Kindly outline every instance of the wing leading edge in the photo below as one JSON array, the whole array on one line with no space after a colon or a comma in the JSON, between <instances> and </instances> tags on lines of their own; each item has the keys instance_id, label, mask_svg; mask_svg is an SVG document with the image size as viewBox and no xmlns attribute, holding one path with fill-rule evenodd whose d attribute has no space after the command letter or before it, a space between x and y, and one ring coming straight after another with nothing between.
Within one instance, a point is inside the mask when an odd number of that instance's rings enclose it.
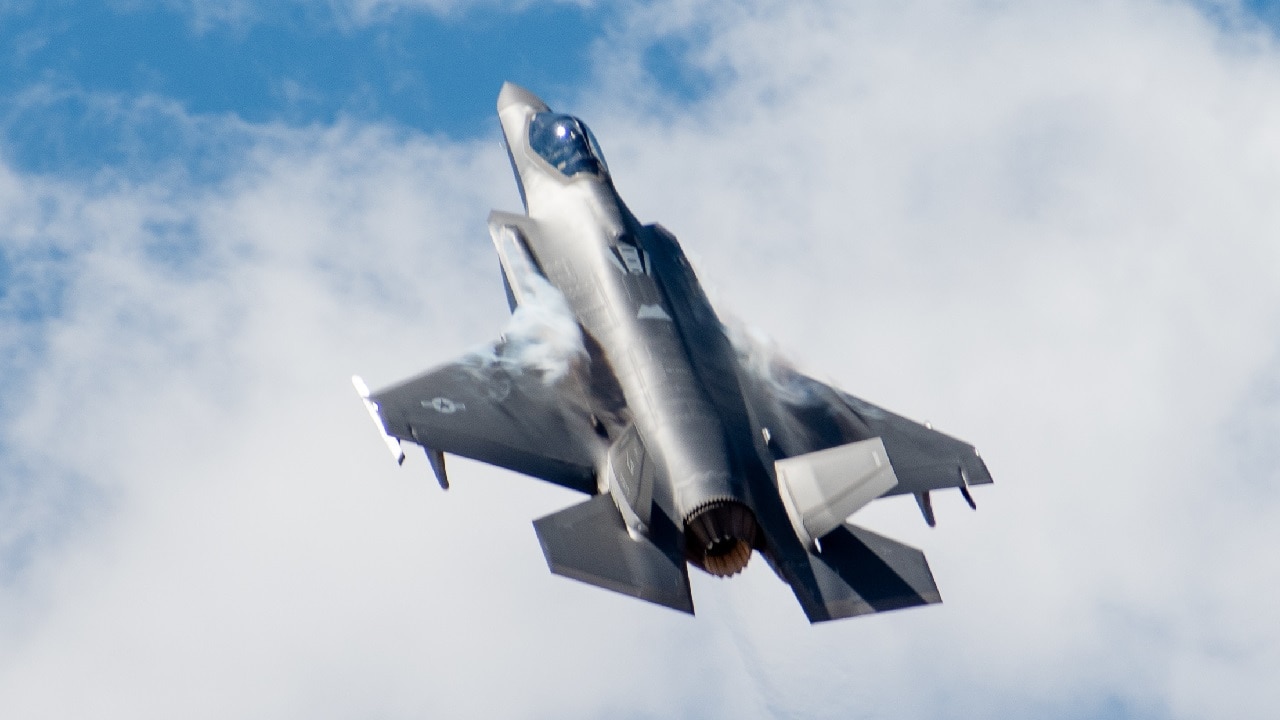
<instances>
[{"instance_id":1,"label":"wing leading edge","mask_svg":"<svg viewBox=\"0 0 1280 720\"><path fill-rule=\"evenodd\" d=\"M885 495L926 493L932 490L991 483L991 475L972 445L874 405L795 371L776 367L776 374L744 372L743 384L760 425L768 430L771 448L781 457L791 457L877 437L881 438L899 483Z\"/></svg>"}]
</instances>

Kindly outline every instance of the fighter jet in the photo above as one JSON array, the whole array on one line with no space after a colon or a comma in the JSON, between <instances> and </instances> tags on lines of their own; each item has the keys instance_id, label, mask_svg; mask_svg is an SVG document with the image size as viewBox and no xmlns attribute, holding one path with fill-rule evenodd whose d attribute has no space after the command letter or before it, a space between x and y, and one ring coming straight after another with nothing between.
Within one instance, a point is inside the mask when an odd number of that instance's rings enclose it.
<instances>
[{"instance_id":1,"label":"fighter jet","mask_svg":"<svg viewBox=\"0 0 1280 720\"><path fill-rule=\"evenodd\" d=\"M924 553L845 521L877 497L914 494L929 525L935 525L930 492L956 488L973 507L969 486L991 482L991 476L973 446L870 404L776 362L757 363L715 312L675 237L661 226L639 222L617 193L599 144L581 119L555 112L529 91L507 82L498 95L497 112L526 214L493 211L488 218L513 318L496 343L373 394L359 377L352 378L393 457L403 463L402 441L422 446L441 487L448 488L445 457L453 453L582 492L587 500L533 522L551 572L693 614L688 565L717 577L735 576L758 553L789 587L811 623L941 601Z\"/></svg>"}]
</instances>

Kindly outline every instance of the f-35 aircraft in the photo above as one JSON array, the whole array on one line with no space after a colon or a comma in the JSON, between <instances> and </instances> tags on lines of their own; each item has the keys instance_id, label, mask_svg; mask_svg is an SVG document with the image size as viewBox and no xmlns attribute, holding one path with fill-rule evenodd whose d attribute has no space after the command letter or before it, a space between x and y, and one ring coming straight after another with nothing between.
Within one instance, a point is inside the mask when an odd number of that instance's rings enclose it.
<instances>
[{"instance_id":1,"label":"f-35 aircraft","mask_svg":"<svg viewBox=\"0 0 1280 720\"><path fill-rule=\"evenodd\" d=\"M877 497L911 493L932 526L931 491L956 487L973 507L969 486L992 482L973 446L891 413L776 363L754 363L715 313L674 235L658 225L641 224L618 196L597 142L582 120L554 112L532 93L507 82L498 96L498 113L526 215L492 212L488 221L514 317L497 343L373 394L358 377L353 379L391 452L402 463L401 440L422 446L441 486L447 488L446 453L468 457L579 491L589 499L533 522L551 572L692 614L688 564L720 578L737 574L757 552L791 588L811 623L941 601L922 552L844 521Z\"/></svg>"}]
</instances>

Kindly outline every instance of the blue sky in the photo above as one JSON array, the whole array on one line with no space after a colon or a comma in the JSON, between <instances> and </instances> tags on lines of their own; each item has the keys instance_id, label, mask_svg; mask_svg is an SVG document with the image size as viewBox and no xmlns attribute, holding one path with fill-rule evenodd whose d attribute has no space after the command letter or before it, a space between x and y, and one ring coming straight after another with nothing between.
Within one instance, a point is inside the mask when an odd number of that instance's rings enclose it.
<instances>
[{"instance_id":1,"label":"blue sky","mask_svg":"<svg viewBox=\"0 0 1280 720\"><path fill-rule=\"evenodd\" d=\"M127 99L144 95L168 99L196 115L234 114L249 123L327 124L342 116L461 138L494 133L492 110L494 89L507 79L538 88L549 97L570 94L590 77L595 46L619 21L613 4L534 4L512 12L490 3L440 14L410 8L390 11L375 18L357 20L331 6L312 7L302 3L275 3L240 17L201 21L179 3L18 3L0 12L0 40L5 48L0 86L4 101L5 152L21 167L45 173L82 169L165 156L164 140L139 151L107 118L97 117L86 107L85 94ZM655 83L678 97L691 97L701 86L679 62L678 44L655 42L645 57ZM30 98L34 87L43 90L43 98Z\"/></svg>"},{"instance_id":2,"label":"blue sky","mask_svg":"<svg viewBox=\"0 0 1280 720\"><path fill-rule=\"evenodd\" d=\"M176 160L168 150L177 139L161 117L142 129L94 105L92 98L129 102L143 96L170 100L192 115L232 114L250 123L327 124L340 117L395 124L418 131L464 138L496 133L492 110L493 89L507 79L538 88L547 97L570 96L591 77L593 58L623 26L625 3L531 3L512 11L490 2L437 12L408 3L365 14L338 3L230 3L222 11L200 11L200 2L56 2L10 2L0 7L0 89L0 121L5 156L18 167L40 173L80 172ZM651 37L646 42L640 62L653 86L672 100L692 102L714 86L709 75L683 58L697 34L680 37ZM1270 0L1246 0L1239 10L1224 13L1222 3L1205 3L1202 8L1212 17L1280 24L1280 5Z\"/></svg>"},{"instance_id":3,"label":"blue sky","mask_svg":"<svg viewBox=\"0 0 1280 720\"><path fill-rule=\"evenodd\" d=\"M604 13L571 6L534 7L516 16L485 7L451 19L411 10L394 14L394 19L365 26L342 22L327 12L289 3L248 20L198 27L188 13L160 5L115 9L108 5L49 3L9 12L4 19L5 68L3 92L10 101L37 84L72 96L10 111L7 127L10 151L23 166L44 171L121 161L111 126L87 117L78 93L98 93L128 97L146 94L171 99L195 115L233 113L248 122L332 123L338 115L400 124L418 130L466 137L489 131L493 90L507 76L527 77L529 83L565 89L584 79L589 67L588 52Z\"/></svg>"},{"instance_id":4,"label":"blue sky","mask_svg":"<svg viewBox=\"0 0 1280 720\"><path fill-rule=\"evenodd\" d=\"M626 6L614 3L532 3L512 11L491 3L439 12L413 7L392 7L366 16L335 3L313 6L299 2L228 5L231 9L211 16L183 3L145 2L12 2L0 7L0 46L9 49L0 60L0 90L4 154L18 167L38 172L73 172L172 159L162 119L149 128L121 127L118 119L93 107L89 97L109 97L124 102L143 96L171 100L192 115L232 114L250 123L327 124L340 117L395 124L418 131L465 138L496 133L492 110L494 90L506 79L537 88L547 97L570 96L592 76L593 53L607 52L607 38L619 32ZM669 98L692 102L714 86L708 75L682 58L694 36L648 39L641 60L650 82ZM1280 5L1270 0L1248 0L1228 20L1280 24ZM1203 10L1211 16L1223 17L1222 4L1206 3ZM146 143L129 133L148 135Z\"/></svg>"},{"instance_id":5,"label":"blue sky","mask_svg":"<svg viewBox=\"0 0 1280 720\"><path fill-rule=\"evenodd\" d=\"M7 717L601 717L1272 717L1278 695L1280 567L1256 557L1280 542L1280 243L1280 14L1275 3L1142 0L1072 3L963 1L526 2L516 11L482 0L0 2L0 535L0 705ZM502 80L515 80L592 125L625 199L643 220L660 222L680 236L719 312L774 339L790 361L861 396L976 443L996 478L971 513L959 497L937 497L938 529L925 527L913 503L876 502L853 519L927 552L945 604L813 629L763 562L727 583L694 574L694 620L549 575L528 521L576 501L564 491L460 460L451 465L452 490L440 493L419 454L392 465L348 383L353 372L380 386L448 360L500 333L507 311L484 219L489 210L519 208L492 106Z\"/></svg>"}]
</instances>

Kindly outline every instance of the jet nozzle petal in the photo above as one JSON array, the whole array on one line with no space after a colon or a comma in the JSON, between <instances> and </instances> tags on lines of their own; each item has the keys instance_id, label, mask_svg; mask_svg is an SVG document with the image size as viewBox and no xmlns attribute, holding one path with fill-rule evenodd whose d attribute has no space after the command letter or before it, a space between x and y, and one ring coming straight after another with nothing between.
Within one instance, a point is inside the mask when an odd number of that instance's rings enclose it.
<instances>
[{"instance_id":1,"label":"jet nozzle petal","mask_svg":"<svg viewBox=\"0 0 1280 720\"><path fill-rule=\"evenodd\" d=\"M685 521L685 534L689 560L711 574L721 578L739 573L748 564L758 531L755 516L747 506L734 500L723 499L711 501L694 510Z\"/></svg>"}]
</instances>

